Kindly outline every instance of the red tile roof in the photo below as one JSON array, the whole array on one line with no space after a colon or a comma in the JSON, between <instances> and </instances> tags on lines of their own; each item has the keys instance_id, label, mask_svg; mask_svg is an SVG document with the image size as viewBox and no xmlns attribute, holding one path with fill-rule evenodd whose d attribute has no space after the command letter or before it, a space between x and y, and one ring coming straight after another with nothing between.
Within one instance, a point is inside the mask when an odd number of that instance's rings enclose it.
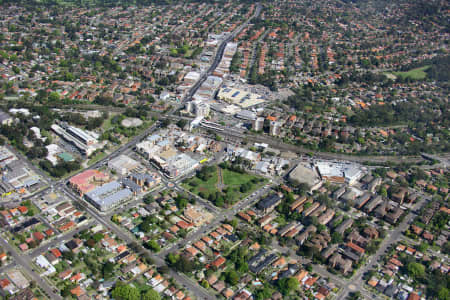
<instances>
[{"instance_id":1,"label":"red tile roof","mask_svg":"<svg viewBox=\"0 0 450 300\"><path fill-rule=\"evenodd\" d=\"M408 299L406 300L420 300L420 297L417 293L413 292L411 294L410 292Z\"/></svg>"},{"instance_id":2,"label":"red tile roof","mask_svg":"<svg viewBox=\"0 0 450 300\"><path fill-rule=\"evenodd\" d=\"M226 261L226 259L222 257L218 257L216 260L211 263L211 265L217 267L217 268L224 264Z\"/></svg>"},{"instance_id":3,"label":"red tile roof","mask_svg":"<svg viewBox=\"0 0 450 300\"><path fill-rule=\"evenodd\" d=\"M45 237L41 232L34 232L33 235L34 238L39 241L43 240Z\"/></svg>"},{"instance_id":4,"label":"red tile roof","mask_svg":"<svg viewBox=\"0 0 450 300\"><path fill-rule=\"evenodd\" d=\"M53 248L55 249L51 249L50 252L57 258L61 257L62 255L62 254L59 249Z\"/></svg>"},{"instance_id":5,"label":"red tile roof","mask_svg":"<svg viewBox=\"0 0 450 300\"><path fill-rule=\"evenodd\" d=\"M365 250L357 245L351 242L350 242L346 244L348 245L347 246L353 250L359 253L360 253L364 254L365 252Z\"/></svg>"}]
</instances>

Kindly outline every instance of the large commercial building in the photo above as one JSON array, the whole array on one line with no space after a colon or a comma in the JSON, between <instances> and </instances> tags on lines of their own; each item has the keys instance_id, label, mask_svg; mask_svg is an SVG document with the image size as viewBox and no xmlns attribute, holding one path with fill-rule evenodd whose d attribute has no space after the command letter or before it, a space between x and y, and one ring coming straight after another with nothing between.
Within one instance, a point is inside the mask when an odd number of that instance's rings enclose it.
<instances>
[{"instance_id":1,"label":"large commercial building","mask_svg":"<svg viewBox=\"0 0 450 300\"><path fill-rule=\"evenodd\" d=\"M259 117L254 120L253 119L252 125L252 129L256 131L260 131L263 130L264 122L264 118L260 117Z\"/></svg>"},{"instance_id":2,"label":"large commercial building","mask_svg":"<svg viewBox=\"0 0 450 300\"><path fill-rule=\"evenodd\" d=\"M364 175L364 169L359 165L354 163L334 162L322 161L314 163L319 173L322 178L332 182L343 183L347 183L350 185L352 185Z\"/></svg>"},{"instance_id":3,"label":"large commercial building","mask_svg":"<svg viewBox=\"0 0 450 300\"><path fill-rule=\"evenodd\" d=\"M229 73L230 66L232 58L236 52L237 50L237 43L232 42L228 42L225 48L223 56L219 64L215 70L214 69L213 75L220 77L226 77Z\"/></svg>"},{"instance_id":4,"label":"large commercial building","mask_svg":"<svg viewBox=\"0 0 450 300\"><path fill-rule=\"evenodd\" d=\"M197 91L193 97L193 100L197 100L206 101L212 100L217 89L221 86L223 81L222 78L215 76L208 76L206 80L202 83L200 87Z\"/></svg>"},{"instance_id":5,"label":"large commercial building","mask_svg":"<svg viewBox=\"0 0 450 300\"><path fill-rule=\"evenodd\" d=\"M140 143L136 145L136 150L149 160L156 166L164 172L168 177L173 178L183 175L195 169L199 166L199 162L186 154L182 153L178 153L176 149L171 145L167 139L165 139L156 144L151 141L147 140Z\"/></svg>"},{"instance_id":6,"label":"large commercial building","mask_svg":"<svg viewBox=\"0 0 450 300\"><path fill-rule=\"evenodd\" d=\"M1 189L8 191L15 189L28 188L40 182L39 177L31 171L25 163L21 160L14 160L9 163L6 166L3 170L2 175L2 182Z\"/></svg>"},{"instance_id":7,"label":"large commercial building","mask_svg":"<svg viewBox=\"0 0 450 300\"><path fill-rule=\"evenodd\" d=\"M131 158L125 155L121 155L117 157L108 162L108 167L113 170L120 175L124 176L125 175L139 167L140 163Z\"/></svg>"},{"instance_id":8,"label":"large commercial building","mask_svg":"<svg viewBox=\"0 0 450 300\"><path fill-rule=\"evenodd\" d=\"M315 167L310 164L304 163L299 163L289 174L289 180L296 184L307 184L311 191L318 189L321 186L322 182L318 173L317 172Z\"/></svg>"},{"instance_id":9,"label":"large commercial building","mask_svg":"<svg viewBox=\"0 0 450 300\"><path fill-rule=\"evenodd\" d=\"M112 181L96 188L85 195L86 199L94 205L98 209L101 211L106 211L130 199L133 195L132 191L128 188L124 188L120 182L116 181Z\"/></svg>"},{"instance_id":10,"label":"large commercial building","mask_svg":"<svg viewBox=\"0 0 450 300\"><path fill-rule=\"evenodd\" d=\"M264 103L265 99L260 95L245 91L237 89L224 86L219 91L217 95L218 99L226 102L232 104L234 104L242 108L246 108L258 105Z\"/></svg>"},{"instance_id":11,"label":"large commercial building","mask_svg":"<svg viewBox=\"0 0 450 300\"><path fill-rule=\"evenodd\" d=\"M199 162L196 160L188 156L187 154L182 153L172 157L167 160L167 166L162 170L169 176L167 177L174 178L180 176L194 170L199 166Z\"/></svg>"},{"instance_id":12,"label":"large commercial building","mask_svg":"<svg viewBox=\"0 0 450 300\"><path fill-rule=\"evenodd\" d=\"M65 140L71 143L75 146L84 154L88 156L98 149L102 149L107 142L100 142L90 133L78 128L68 125L65 123L61 123L61 126L54 124L51 127L54 132L60 136Z\"/></svg>"},{"instance_id":13,"label":"large commercial building","mask_svg":"<svg viewBox=\"0 0 450 300\"><path fill-rule=\"evenodd\" d=\"M227 43L226 47L225 47L223 56L227 58L232 58L234 55L236 53L238 44L233 42L228 42L230 43Z\"/></svg>"},{"instance_id":14,"label":"large commercial building","mask_svg":"<svg viewBox=\"0 0 450 300\"><path fill-rule=\"evenodd\" d=\"M248 110L242 110L234 116L240 119L248 121L252 121L256 119L256 113L252 111Z\"/></svg>"},{"instance_id":15,"label":"large commercial building","mask_svg":"<svg viewBox=\"0 0 450 300\"><path fill-rule=\"evenodd\" d=\"M190 71L192 72L187 73L184 78L184 82L191 84L193 84L199 80L200 78L200 73L194 71Z\"/></svg>"},{"instance_id":16,"label":"large commercial building","mask_svg":"<svg viewBox=\"0 0 450 300\"><path fill-rule=\"evenodd\" d=\"M129 176L129 180L133 181L136 184L142 189L146 190L149 189L156 187L157 185L161 183L161 178L157 173L153 173L149 174L145 173L145 174L134 173Z\"/></svg>"},{"instance_id":17,"label":"large commercial building","mask_svg":"<svg viewBox=\"0 0 450 300\"><path fill-rule=\"evenodd\" d=\"M281 123L276 121L271 121L270 124L270 135L275 136L279 136L281 132Z\"/></svg>"},{"instance_id":18,"label":"large commercial building","mask_svg":"<svg viewBox=\"0 0 450 300\"><path fill-rule=\"evenodd\" d=\"M72 177L69 181L70 186L82 196L87 193L95 189L97 186L106 182L110 179L108 175L97 170L87 170Z\"/></svg>"},{"instance_id":19,"label":"large commercial building","mask_svg":"<svg viewBox=\"0 0 450 300\"><path fill-rule=\"evenodd\" d=\"M195 100L187 103L186 108L186 109L189 113L194 115L197 117L206 117L209 115L210 111L210 105L207 103L203 101L199 100Z\"/></svg>"},{"instance_id":20,"label":"large commercial building","mask_svg":"<svg viewBox=\"0 0 450 300\"><path fill-rule=\"evenodd\" d=\"M17 159L17 157L9 150L5 147L0 147L0 167L2 168L4 167L9 163Z\"/></svg>"}]
</instances>

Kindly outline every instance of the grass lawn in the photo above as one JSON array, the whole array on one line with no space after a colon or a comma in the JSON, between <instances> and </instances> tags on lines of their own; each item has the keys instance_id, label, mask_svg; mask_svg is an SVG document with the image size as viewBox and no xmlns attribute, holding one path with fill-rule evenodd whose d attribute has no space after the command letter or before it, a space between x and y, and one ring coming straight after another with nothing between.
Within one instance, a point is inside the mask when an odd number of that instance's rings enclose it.
<instances>
[{"instance_id":1,"label":"grass lawn","mask_svg":"<svg viewBox=\"0 0 450 300\"><path fill-rule=\"evenodd\" d=\"M223 169L222 171L224 184L228 186L237 187L241 186L241 185L251 181L253 179L257 179L261 177L259 177L254 175L243 173L245 174L238 173L227 169Z\"/></svg>"},{"instance_id":2,"label":"grass lawn","mask_svg":"<svg viewBox=\"0 0 450 300\"><path fill-rule=\"evenodd\" d=\"M147 284L142 276L138 276L132 283L141 293L144 293L150 289L152 288L148 285Z\"/></svg>"},{"instance_id":3,"label":"grass lawn","mask_svg":"<svg viewBox=\"0 0 450 300\"><path fill-rule=\"evenodd\" d=\"M143 122L143 126L142 124L137 130L135 135L138 135L145 131L146 129L154 124L154 121L150 120L148 120Z\"/></svg>"},{"instance_id":4,"label":"grass lawn","mask_svg":"<svg viewBox=\"0 0 450 300\"><path fill-rule=\"evenodd\" d=\"M216 184L217 186L218 181L217 170L210 179L206 181L203 181L197 177L193 177L185 181L184 185L187 189L193 193L198 194L202 192L208 195L216 191L217 189ZM194 186L189 185L191 182L198 185Z\"/></svg>"},{"instance_id":5,"label":"grass lawn","mask_svg":"<svg viewBox=\"0 0 450 300\"><path fill-rule=\"evenodd\" d=\"M39 225L36 225L35 230L36 231L42 232L48 229L45 225L41 224L37 224Z\"/></svg>"},{"instance_id":6,"label":"grass lawn","mask_svg":"<svg viewBox=\"0 0 450 300\"><path fill-rule=\"evenodd\" d=\"M114 125L113 125L111 121L114 116L113 114L112 116L111 116L103 122L102 129L103 127L103 131L107 131L113 128Z\"/></svg>"},{"instance_id":7,"label":"grass lawn","mask_svg":"<svg viewBox=\"0 0 450 300\"><path fill-rule=\"evenodd\" d=\"M423 66L425 67L417 68L404 72L395 72L391 73L398 77L402 77L404 79L409 78L413 80L422 80L426 78L427 74L425 71L430 67L428 66Z\"/></svg>"},{"instance_id":8,"label":"grass lawn","mask_svg":"<svg viewBox=\"0 0 450 300\"><path fill-rule=\"evenodd\" d=\"M252 193L268 181L265 178L247 173L240 173L232 171L228 169L222 169L223 187L222 194L227 194L228 198L234 200L231 202L235 203ZM218 166L212 173L208 180L204 181L196 176L184 181L183 186L193 193L200 195L204 198L208 199L211 194L215 194L218 190L219 177L218 174ZM245 185L250 186L245 192L241 192L241 186Z\"/></svg>"},{"instance_id":9,"label":"grass lawn","mask_svg":"<svg viewBox=\"0 0 450 300\"><path fill-rule=\"evenodd\" d=\"M96 155L89 159L88 164L89 165L91 165L95 163L103 158L107 155L106 152L100 152L96 154Z\"/></svg>"},{"instance_id":10,"label":"grass lawn","mask_svg":"<svg viewBox=\"0 0 450 300\"><path fill-rule=\"evenodd\" d=\"M26 205L29 211L29 215L33 216L39 213L40 211L38 207L32 203L28 204L27 202L27 205Z\"/></svg>"}]
</instances>

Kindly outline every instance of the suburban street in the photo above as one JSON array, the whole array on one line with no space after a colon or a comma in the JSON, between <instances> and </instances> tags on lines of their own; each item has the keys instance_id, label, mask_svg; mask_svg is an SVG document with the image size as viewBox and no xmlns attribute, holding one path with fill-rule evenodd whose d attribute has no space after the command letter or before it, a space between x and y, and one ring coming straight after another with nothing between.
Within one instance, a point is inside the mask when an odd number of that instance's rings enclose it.
<instances>
[{"instance_id":1,"label":"suburban street","mask_svg":"<svg viewBox=\"0 0 450 300\"><path fill-rule=\"evenodd\" d=\"M99 214L95 208L93 208L88 204L81 200L69 189L65 188L64 192L68 196L74 201L79 203L98 223L102 225L106 228L111 231L119 238L128 244L136 244L141 253L145 253L154 260L156 266L162 266L166 264L163 258L155 255L151 252L143 247L135 238L121 230L119 227L110 220ZM171 270L170 275L178 282L189 289L197 298L202 299L214 299L202 288L198 285L189 280L184 276L177 273Z\"/></svg>"},{"instance_id":2,"label":"suburban street","mask_svg":"<svg viewBox=\"0 0 450 300\"><path fill-rule=\"evenodd\" d=\"M33 268L33 263L28 255L19 254L4 238L0 238L0 245L9 252L14 259L17 264L19 264L36 283L51 299L63 299L60 295L55 293L45 280L43 280L40 276Z\"/></svg>"},{"instance_id":3,"label":"suburban street","mask_svg":"<svg viewBox=\"0 0 450 300\"><path fill-rule=\"evenodd\" d=\"M11 253L16 262L20 264L44 291L49 295L51 299L62 299L59 295L55 294L50 286L30 267L34 258L65 241L70 240L75 235L91 226L94 223L91 221L86 224L69 233L60 235L56 238L33 250L28 254L20 254L1 237L0 244ZM96 209L91 207L76 195L66 185L67 181L65 179L58 181L48 179L49 186L39 192L29 196L35 198L45 194L50 188L59 190L75 202L80 204L97 222L110 230L128 244L136 243L135 239L121 230L106 217L99 214ZM95 169L100 167L110 160L135 147L135 145L141 141L152 132L160 126L158 121L141 133L94 164L72 175L73 176L82 172L88 169ZM221 60L226 44L247 25L254 18L258 16L261 10L261 5L258 4L254 15L227 37L220 45L213 62L209 69L195 85L189 93L190 97L194 94L209 74L213 72ZM185 276L170 269L170 275L178 282L188 289L199 299L216 299L201 287ZM225 219L234 215L236 211L231 209L224 216L222 213L220 218L216 218L214 222L192 234L183 242L188 242L193 240L212 229ZM155 262L157 266L165 265L164 257L163 253L157 256L152 253L137 243L141 252L148 254ZM31 168L45 179L49 177L38 168L31 164ZM210 211L216 210L211 204L199 199ZM249 205L258 198L253 197L248 199L244 205ZM11 268L15 264L10 264L3 269ZM170 250L175 250L177 246L173 246ZM27 161L25 157L20 157L25 161ZM42 220L46 224L46 220Z\"/></svg>"},{"instance_id":4,"label":"suburban street","mask_svg":"<svg viewBox=\"0 0 450 300\"><path fill-rule=\"evenodd\" d=\"M447 298L450 292L445 282L450 273L450 154L448 97L450 56L448 52L448 1L238 1L67 0L57 1L0 0L0 299L155 299L202 300L225 299L410 300Z\"/></svg>"},{"instance_id":5,"label":"suburban street","mask_svg":"<svg viewBox=\"0 0 450 300\"><path fill-rule=\"evenodd\" d=\"M206 234L214 229L225 220L231 220L235 215L238 212L252 206L266 193L268 189L265 186L254 192L254 196L248 196L246 199L239 202L234 206L230 209L222 209L217 212L217 207L216 209L214 221L199 228L184 239L178 242L174 245L167 249L165 249L158 254L159 257L164 258L168 253L172 252L176 252L183 248L187 245L198 240ZM201 198L196 195L189 193L197 198ZM206 201L202 199L203 202ZM189 192L185 190L185 192Z\"/></svg>"},{"instance_id":6,"label":"suburban street","mask_svg":"<svg viewBox=\"0 0 450 300\"><path fill-rule=\"evenodd\" d=\"M65 234L62 234L51 240L30 251L30 252L25 255L27 255L33 259L42 254L44 254L49 250L53 248L57 247L62 243L69 241L71 239L80 232L89 228L94 225L94 221L89 221L88 223L77 228Z\"/></svg>"},{"instance_id":7,"label":"suburban street","mask_svg":"<svg viewBox=\"0 0 450 300\"><path fill-rule=\"evenodd\" d=\"M408 227L413 219L417 216L415 211L420 209L427 201L430 201L430 198L424 197L420 201L415 204L413 208L409 213L397 227L393 230L389 232L387 238L384 239L379 248L374 255L370 256L368 263L367 263L358 270L341 290L338 296L338 299L345 299L350 292L358 291L363 292L364 287L363 275L368 271L374 268L378 263L380 259L387 251L391 246L399 241L403 233Z\"/></svg>"}]
</instances>

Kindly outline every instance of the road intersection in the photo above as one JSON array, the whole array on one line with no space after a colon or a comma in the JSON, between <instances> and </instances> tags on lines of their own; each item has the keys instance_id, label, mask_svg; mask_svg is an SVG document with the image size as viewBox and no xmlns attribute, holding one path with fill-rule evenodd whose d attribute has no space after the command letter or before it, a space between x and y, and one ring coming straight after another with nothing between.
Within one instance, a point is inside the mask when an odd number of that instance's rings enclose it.
<instances>
[{"instance_id":1,"label":"road intersection","mask_svg":"<svg viewBox=\"0 0 450 300\"><path fill-rule=\"evenodd\" d=\"M118 237L129 244L137 244L140 252L145 253L154 260L156 266L162 266L166 264L162 255L155 255L145 248L130 235L121 230L110 220L106 217L102 215L67 187L68 181L65 179L57 181L50 178L38 168L31 164L30 165L32 169L44 179L49 186L34 194L29 196L30 199L39 197L47 193L50 188L61 192L83 208L97 223L101 224L111 231ZM46 281L32 268L33 264L32 259L61 243L71 238L82 230L89 228L92 222L89 223L67 234L60 235L49 242L41 246L27 254L20 253L5 240L0 237L0 245L10 253L16 262L6 266L1 269L5 269L15 266L16 263L22 267L28 274L51 299L63 299L57 293L55 289ZM249 22L260 14L262 6L257 4L255 14L238 28L226 37L220 44L213 62L208 70L193 87L188 94L188 98L192 97L208 76L213 73L222 58L226 44L234 38ZM160 126L160 122L156 122L148 128L125 144L115 150L102 159L88 167L72 175L72 176L82 172L88 169L96 169L104 165L110 160L133 148L148 135ZM215 299L215 297L210 295L206 290L185 276L170 269L170 276L185 287L189 289L198 299ZM200 232L190 235L189 240L209 230L215 225L220 224L217 218L214 223L209 225ZM203 202L210 210L216 209L207 203ZM230 211L222 217L228 217L234 214ZM25 157L19 156L25 161L28 161Z\"/></svg>"},{"instance_id":2,"label":"road intersection","mask_svg":"<svg viewBox=\"0 0 450 300\"><path fill-rule=\"evenodd\" d=\"M238 203L230 209L219 209L203 199L183 188L178 181L173 182L163 179L163 188L167 188L169 183L173 183L173 188L194 198L204 207L214 214L215 218L211 223L204 225L188 235L180 241L156 254L143 247L136 237L124 231L109 219L110 215L103 215L67 187L67 179L58 180L51 179L40 169L30 164L35 172L45 179L49 186L26 198L38 197L47 193L50 188L62 193L88 213L91 218L86 224L68 233L62 233L50 241L27 253L20 253L4 239L0 237L0 245L10 253L15 262L0 268L1 271L20 265L45 293L52 299L62 299L55 289L35 271L33 267L35 258L62 243L71 239L80 232L91 227L95 223L101 224L129 245L137 245L138 253L144 253L150 257L158 267L166 265L165 258L168 253L175 252L194 242L220 225L223 221L233 218L238 212L254 205L267 191L267 186L261 188L250 196ZM401 238L404 231L416 215L413 209L394 230L390 231L387 238L383 241L378 250L365 265L360 268L351 278L346 279L331 273L321 266L313 265L313 271L321 276L330 278L341 287L336 299L344 299L353 291L358 290L366 297L372 299L380 299L379 297L370 293L364 289L363 277L366 272L374 268L383 254L395 243ZM201 76L188 93L183 102L189 101L207 78L218 66L222 58L226 45L254 19L261 13L262 6L257 3L254 15L225 38L220 44L210 68ZM220 134L233 139L246 139L253 142L261 142L266 143L275 148L288 151L308 153L311 151L294 145L285 144L271 138L232 131L219 131ZM156 122L148 128L125 144L119 147L104 158L77 173L90 169L96 169L104 165L110 160L132 149L147 136L160 127L160 123ZM170 276L189 290L199 299L216 299L209 292L185 275L170 269ZM334 154L318 153L319 157L358 161L370 160L370 158ZM173 114L184 104L182 102L179 107L175 107L166 117L176 121L182 118ZM416 210L431 199L425 197L415 206ZM281 252L289 250L276 244L274 248ZM294 254L296 258L305 263L309 261ZM380 157L376 162L384 162L388 159ZM41 221L52 227L45 219L40 217ZM270 186L278 185L278 181L274 180ZM130 202L126 207L133 206L136 202ZM408 158L408 160L417 161L417 158ZM26 161L24 157L20 158Z\"/></svg>"}]
</instances>

